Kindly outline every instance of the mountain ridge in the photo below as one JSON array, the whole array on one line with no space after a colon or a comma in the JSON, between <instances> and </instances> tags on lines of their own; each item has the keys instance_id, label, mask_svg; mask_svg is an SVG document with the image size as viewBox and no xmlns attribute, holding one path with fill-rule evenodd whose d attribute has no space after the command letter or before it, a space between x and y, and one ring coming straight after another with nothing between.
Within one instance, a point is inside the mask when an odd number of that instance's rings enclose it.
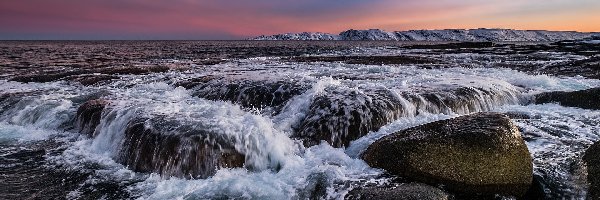
<instances>
[{"instance_id":1,"label":"mountain ridge","mask_svg":"<svg viewBox=\"0 0 600 200\"><path fill-rule=\"evenodd\" d=\"M320 40L365 41L453 41L476 42L502 42L533 41L546 42L568 40L579 40L591 37L600 33L592 32L562 31L534 30L496 29L478 28L480 29L452 29L395 31L390 32L379 29L372 29L360 30L350 29L337 34L314 32L289 33L270 35L263 35L249 39L251 40Z\"/></svg>"}]
</instances>

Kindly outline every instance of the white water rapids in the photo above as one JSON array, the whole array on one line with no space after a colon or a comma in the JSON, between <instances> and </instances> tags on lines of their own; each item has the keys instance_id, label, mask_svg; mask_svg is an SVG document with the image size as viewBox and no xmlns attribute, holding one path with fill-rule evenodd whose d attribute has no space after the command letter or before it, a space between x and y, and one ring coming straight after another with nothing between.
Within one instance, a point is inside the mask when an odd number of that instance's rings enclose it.
<instances>
[{"instance_id":1,"label":"white water rapids","mask_svg":"<svg viewBox=\"0 0 600 200\"><path fill-rule=\"evenodd\" d=\"M142 199L204 199L227 198L256 199L303 199L322 189L327 199L340 199L353 188L365 184L384 184L392 180L381 170L370 167L358 156L376 139L413 126L479 111L519 112L534 117L514 120L521 129L534 159L535 172L562 187L569 197L582 197L586 192L577 177L572 176L569 168L593 142L600 140L600 112L560 106L555 104L529 105L527 101L531 95L547 91L572 91L600 86L600 81L576 77L555 77L543 75L532 75L508 69L468 68L426 69L410 66L351 65L338 63L294 64L279 62L275 57L235 61L196 71L159 73L146 76L124 76L108 85L85 87L69 82L32 83L0 82L0 93L25 93L24 97L16 100L3 111L0 117L0 142L24 143L54 139L61 141L65 151L59 155L49 156L49 166L67 166L73 170L88 170L92 164L94 175L86 183L109 181L128 183L123 187L135 197ZM171 177L163 177L157 174L133 172L115 160L122 143L126 125L135 117L150 117L159 116L191 124L201 123L205 129L218 133L232 141L235 149L245 155L246 168L220 169L213 177L193 180ZM345 148L335 148L325 142L308 148L292 137L295 126L307 116L311 102L318 96L333 91L352 91L363 92L370 89L382 89L390 91L402 102L403 112L400 118L352 142ZM230 102L207 100L192 95L193 91L171 84L179 80L206 75L216 75L232 70L245 71L231 76L253 79L282 79L303 82L309 85L309 89L289 100L278 114L272 116L255 109L244 108ZM419 106L402 96L403 93L453 88L459 87L483 88L494 93L491 97L481 94L480 99L472 105L451 109L437 105ZM79 135L70 126L80 103L78 97L93 94L100 91L107 92L111 109L102 113L102 119L95 138ZM78 198L81 191L73 190L67 198ZM355 103L351 98L345 105ZM333 78L345 75L352 78Z\"/></svg>"}]
</instances>

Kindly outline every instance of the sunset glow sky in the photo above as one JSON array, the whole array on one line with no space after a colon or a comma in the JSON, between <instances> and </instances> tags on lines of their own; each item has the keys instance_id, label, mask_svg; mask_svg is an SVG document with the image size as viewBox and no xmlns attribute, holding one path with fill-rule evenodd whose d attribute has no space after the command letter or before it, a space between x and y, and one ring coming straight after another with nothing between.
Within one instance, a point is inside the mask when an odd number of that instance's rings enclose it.
<instances>
[{"instance_id":1,"label":"sunset glow sky","mask_svg":"<svg viewBox=\"0 0 600 200\"><path fill-rule=\"evenodd\" d=\"M394 0L1 0L0 5L0 39L242 39L256 35L306 31L336 33L349 29L359 29L378 28L390 31L418 29L471 28L498 28L568 30L600 32L600 0Z\"/></svg>"}]
</instances>

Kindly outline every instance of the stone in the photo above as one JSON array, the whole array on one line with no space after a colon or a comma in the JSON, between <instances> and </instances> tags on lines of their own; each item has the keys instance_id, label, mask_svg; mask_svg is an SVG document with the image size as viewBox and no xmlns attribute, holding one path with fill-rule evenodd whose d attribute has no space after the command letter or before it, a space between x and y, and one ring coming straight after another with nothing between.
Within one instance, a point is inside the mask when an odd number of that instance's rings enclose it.
<instances>
[{"instance_id":1,"label":"stone","mask_svg":"<svg viewBox=\"0 0 600 200\"><path fill-rule=\"evenodd\" d=\"M576 107L586 109L600 110L600 88L592 88L592 89L570 92L561 92L563 91L555 92L548 92L535 95L534 100L535 104L552 103L557 103L563 106Z\"/></svg>"},{"instance_id":2,"label":"stone","mask_svg":"<svg viewBox=\"0 0 600 200\"><path fill-rule=\"evenodd\" d=\"M359 138L365 135L371 131L375 131L390 122L400 117L403 113L402 102L388 90L367 91L363 93L352 90L345 90L339 91L333 90L324 95L316 97L312 103L306 118L301 122L294 136L304 140L305 146L311 146L319 144L321 141L325 141L335 147L339 147L348 146L351 141Z\"/></svg>"},{"instance_id":3,"label":"stone","mask_svg":"<svg viewBox=\"0 0 600 200\"><path fill-rule=\"evenodd\" d=\"M362 200L378 199L379 200L446 200L450 199L450 195L438 188L424 184L418 183L411 183L409 184L403 184L395 187L389 188L370 187L354 189L346 195L345 199Z\"/></svg>"},{"instance_id":4,"label":"stone","mask_svg":"<svg viewBox=\"0 0 600 200\"><path fill-rule=\"evenodd\" d=\"M109 103L109 101L101 99L94 99L88 101L84 103L78 108L76 118L76 122L75 127L79 133L92 137L94 137L95 129L100 124L101 116L103 111Z\"/></svg>"},{"instance_id":5,"label":"stone","mask_svg":"<svg viewBox=\"0 0 600 200\"><path fill-rule=\"evenodd\" d=\"M235 150L231 141L207 130L193 125L183 124L176 120L171 120L159 118L147 119L140 118L130 121L125 131L125 138L117 160L131 169L140 172L154 172L166 177L195 178L206 178L215 174L218 169L223 168L228 168L243 167L245 162L245 156Z\"/></svg>"},{"instance_id":6,"label":"stone","mask_svg":"<svg viewBox=\"0 0 600 200\"><path fill-rule=\"evenodd\" d=\"M597 142L591 146L585 153L583 159L587 166L587 175L588 183L590 184L587 195L587 199L600 199L600 142Z\"/></svg>"},{"instance_id":7,"label":"stone","mask_svg":"<svg viewBox=\"0 0 600 200\"><path fill-rule=\"evenodd\" d=\"M371 166L384 169L393 174L433 185L443 184L447 189L460 193L478 195L492 195L499 194L519 197L525 194L532 184L533 172L532 159L526 145L517 128L506 115L495 113L478 113L430 123L398 132L379 139L370 146L363 155L363 159Z\"/></svg>"},{"instance_id":8,"label":"stone","mask_svg":"<svg viewBox=\"0 0 600 200\"><path fill-rule=\"evenodd\" d=\"M351 90L331 90L322 95L318 96L313 100L306 117L297 127L294 137L304 140L305 146L317 145L323 140L335 147L348 147L350 142L368 134L369 132L378 130L389 123L402 117L417 115L422 112L433 113L443 113L447 114L456 113L463 114L490 110L496 105L511 103L517 103L520 99L508 91L498 91L490 89L466 87L459 87L445 90L421 91L402 92L398 94L386 89L366 90L361 91Z\"/></svg>"},{"instance_id":9,"label":"stone","mask_svg":"<svg viewBox=\"0 0 600 200\"><path fill-rule=\"evenodd\" d=\"M217 77L213 76L205 76L201 77L182 81L175 84L177 86L181 86L192 91L191 95L211 100L217 100L228 101L239 105L244 108L253 109L259 109L267 114L272 115L278 114L288 101L294 97L303 93L310 88L306 85L287 81L261 81L241 79Z\"/></svg>"}]
</instances>

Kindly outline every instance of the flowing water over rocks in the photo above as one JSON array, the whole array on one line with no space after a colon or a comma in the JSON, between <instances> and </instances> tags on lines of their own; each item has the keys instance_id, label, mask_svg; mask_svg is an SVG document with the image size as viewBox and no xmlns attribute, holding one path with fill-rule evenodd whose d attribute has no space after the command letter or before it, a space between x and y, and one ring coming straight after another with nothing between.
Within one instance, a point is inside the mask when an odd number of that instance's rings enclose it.
<instances>
[{"instance_id":1,"label":"flowing water over rocks","mask_svg":"<svg viewBox=\"0 0 600 200\"><path fill-rule=\"evenodd\" d=\"M383 191L393 191L392 185L412 184L407 179L367 165L360 157L371 143L387 135L419 125L478 112L490 111L508 113L519 128L533 159L534 180L546 198L582 198L586 196L586 173L582 163L583 152L600 138L600 112L567 106L575 105L541 102L539 95L599 88L597 45L578 42L541 43L412 43L390 42L267 42L249 41L227 42L177 41L135 42L0 42L0 186L10 189L0 191L0 198L48 198L87 199L91 198L194 199L236 198L243 199L305 199L309 198L342 199L353 189L377 187Z\"/></svg>"}]
</instances>

